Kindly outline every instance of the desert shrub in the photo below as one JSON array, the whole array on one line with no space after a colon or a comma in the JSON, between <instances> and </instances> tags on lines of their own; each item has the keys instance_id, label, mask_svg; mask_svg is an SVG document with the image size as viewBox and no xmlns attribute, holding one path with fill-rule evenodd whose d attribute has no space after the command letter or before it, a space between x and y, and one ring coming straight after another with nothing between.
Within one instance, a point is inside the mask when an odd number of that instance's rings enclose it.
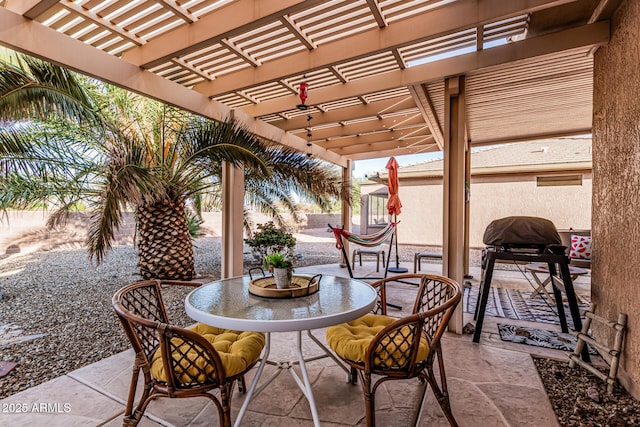
<instances>
[{"instance_id":1,"label":"desert shrub","mask_svg":"<svg viewBox=\"0 0 640 427\"><path fill-rule=\"evenodd\" d=\"M258 229L251 238L244 239L247 245L251 247L252 253L257 260L261 260L268 254L276 252L281 253L290 258L293 257L296 240L290 232L277 228L273 222L257 225Z\"/></svg>"}]
</instances>

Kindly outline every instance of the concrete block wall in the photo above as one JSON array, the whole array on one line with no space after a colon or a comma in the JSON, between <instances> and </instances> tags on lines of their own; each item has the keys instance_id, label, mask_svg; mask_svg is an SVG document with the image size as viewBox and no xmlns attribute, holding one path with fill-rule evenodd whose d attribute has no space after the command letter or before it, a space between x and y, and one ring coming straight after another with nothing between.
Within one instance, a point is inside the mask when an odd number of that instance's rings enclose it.
<instances>
[{"instance_id":1,"label":"concrete block wall","mask_svg":"<svg viewBox=\"0 0 640 427\"><path fill-rule=\"evenodd\" d=\"M87 230L90 214L86 212L76 212L71 214L65 224L51 229L46 225L50 214L45 211L9 211L0 223L0 256L5 254L67 249L75 249L84 248L87 235ZM135 224L132 212L124 214L120 228L116 233L115 245L133 244Z\"/></svg>"},{"instance_id":2,"label":"concrete block wall","mask_svg":"<svg viewBox=\"0 0 640 427\"><path fill-rule=\"evenodd\" d=\"M307 229L326 228L328 223L334 226L340 225L341 219L341 215L338 213L320 213L318 214L307 214L307 219L306 224L304 228Z\"/></svg>"},{"instance_id":3,"label":"concrete block wall","mask_svg":"<svg viewBox=\"0 0 640 427\"><path fill-rule=\"evenodd\" d=\"M9 211L0 223L0 256L9 253L13 253L67 249L77 249L84 248L90 216L88 212L73 212L65 225L50 229L46 226L49 215L47 211ZM129 245L133 244L135 232L135 222L133 212L126 212L123 217L120 229L116 233L115 245ZM301 229L322 228L327 226L327 223L336 224L340 221L340 214L307 214L306 220L298 227L293 226L295 232ZM209 237L221 237L222 212L203 212L202 235ZM252 213L251 218L254 224L264 223L270 221L272 217L257 213Z\"/></svg>"}]
</instances>

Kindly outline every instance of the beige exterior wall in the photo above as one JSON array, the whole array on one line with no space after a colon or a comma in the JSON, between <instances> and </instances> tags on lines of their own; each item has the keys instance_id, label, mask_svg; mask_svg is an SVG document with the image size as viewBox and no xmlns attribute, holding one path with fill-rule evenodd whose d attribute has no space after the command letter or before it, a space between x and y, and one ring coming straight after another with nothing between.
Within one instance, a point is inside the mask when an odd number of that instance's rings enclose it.
<instances>
[{"instance_id":1,"label":"beige exterior wall","mask_svg":"<svg viewBox=\"0 0 640 427\"><path fill-rule=\"evenodd\" d=\"M547 218L553 222L558 229L572 228L577 229L591 229L591 203L592 181L590 173L584 173L582 186L566 186L538 187L536 183L536 175L516 176L477 177L472 179L470 209L470 247L483 247L482 238L486 227L492 220L508 216L535 216ZM400 195L403 205L398 231L399 243L421 245L441 245L443 233L442 228L442 205L443 193L441 179L415 179L400 181Z\"/></svg>"},{"instance_id":2,"label":"beige exterior wall","mask_svg":"<svg viewBox=\"0 0 640 427\"><path fill-rule=\"evenodd\" d=\"M441 246L443 237L443 188L442 179L424 179L401 180L399 186L399 194L402 204L402 212L399 216L398 233L398 242L402 244Z\"/></svg>"},{"instance_id":3,"label":"beige exterior wall","mask_svg":"<svg viewBox=\"0 0 640 427\"><path fill-rule=\"evenodd\" d=\"M360 183L361 195L362 196L366 195L381 189L385 187L385 185L374 182L366 182L364 183Z\"/></svg>"},{"instance_id":4,"label":"beige exterior wall","mask_svg":"<svg viewBox=\"0 0 640 427\"><path fill-rule=\"evenodd\" d=\"M640 398L640 320L638 312L640 305L640 269L640 251L635 249L640 241L640 40L640 0L625 0L616 12L611 23L611 40L608 46L601 47L594 56L593 172L594 176L593 211L592 299L597 304L596 313L615 321L619 313L626 313L629 317L620 375L622 383L636 398ZM601 329L596 329L595 334L603 339L606 333Z\"/></svg>"}]
</instances>

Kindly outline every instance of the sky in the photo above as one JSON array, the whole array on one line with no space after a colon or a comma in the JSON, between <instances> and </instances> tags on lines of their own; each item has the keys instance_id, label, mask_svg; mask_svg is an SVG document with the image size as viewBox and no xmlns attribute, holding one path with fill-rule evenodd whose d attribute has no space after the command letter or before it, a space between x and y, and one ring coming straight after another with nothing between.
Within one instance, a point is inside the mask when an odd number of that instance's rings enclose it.
<instances>
[{"instance_id":1,"label":"sky","mask_svg":"<svg viewBox=\"0 0 640 427\"><path fill-rule=\"evenodd\" d=\"M385 167L390 157L385 157L376 159L354 161L353 178L363 178L367 175L375 174L377 172L385 170ZM395 156L397 162L401 166L423 162L436 158L441 158L444 154L441 152L431 152L433 153L428 153L400 156Z\"/></svg>"}]
</instances>

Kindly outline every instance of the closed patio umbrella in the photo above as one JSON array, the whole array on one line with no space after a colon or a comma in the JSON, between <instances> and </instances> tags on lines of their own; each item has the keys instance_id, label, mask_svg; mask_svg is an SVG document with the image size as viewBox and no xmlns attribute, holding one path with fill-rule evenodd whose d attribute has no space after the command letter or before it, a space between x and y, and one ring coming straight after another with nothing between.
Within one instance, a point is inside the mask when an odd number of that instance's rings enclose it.
<instances>
[{"instance_id":1,"label":"closed patio umbrella","mask_svg":"<svg viewBox=\"0 0 640 427\"><path fill-rule=\"evenodd\" d=\"M393 215L393 221L397 223L397 215L401 213L402 204L398 195L399 188L398 171L399 166L394 157L391 157L387 163L386 168L388 171L388 185L389 197L387 207L389 215ZM395 233L396 267L390 267L388 271L398 273L404 273L408 271L408 269L399 266L399 261L397 237L397 228L396 226Z\"/></svg>"},{"instance_id":2,"label":"closed patio umbrella","mask_svg":"<svg viewBox=\"0 0 640 427\"><path fill-rule=\"evenodd\" d=\"M388 185L389 197L387 207L389 215L394 215L394 219L401 213L401 209L402 205L398 195L399 186L398 175L398 170L399 166L397 162L394 157L391 157L387 163L386 168L388 171Z\"/></svg>"}]
</instances>

